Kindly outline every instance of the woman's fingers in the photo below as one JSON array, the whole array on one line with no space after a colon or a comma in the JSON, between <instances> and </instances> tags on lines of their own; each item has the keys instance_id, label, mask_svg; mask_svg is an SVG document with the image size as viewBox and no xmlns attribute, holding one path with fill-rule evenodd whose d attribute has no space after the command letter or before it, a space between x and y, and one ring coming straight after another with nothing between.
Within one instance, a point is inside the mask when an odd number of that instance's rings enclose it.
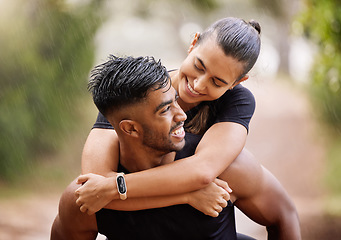
<instances>
[{"instance_id":1,"label":"woman's fingers","mask_svg":"<svg viewBox=\"0 0 341 240\"><path fill-rule=\"evenodd\" d=\"M85 175L80 175L77 179L77 184L82 184L86 182L90 177L91 174L83 174Z\"/></svg>"},{"instance_id":2,"label":"woman's fingers","mask_svg":"<svg viewBox=\"0 0 341 240\"><path fill-rule=\"evenodd\" d=\"M227 192L225 190L222 196L224 200L225 199L227 201L231 200L230 199L230 194Z\"/></svg>"},{"instance_id":3,"label":"woman's fingers","mask_svg":"<svg viewBox=\"0 0 341 240\"><path fill-rule=\"evenodd\" d=\"M88 210L87 209L83 204L80 208L80 211L84 213Z\"/></svg>"},{"instance_id":4,"label":"woman's fingers","mask_svg":"<svg viewBox=\"0 0 341 240\"><path fill-rule=\"evenodd\" d=\"M218 212L214 210L212 210L208 215L212 217L218 217L219 216L219 212Z\"/></svg>"},{"instance_id":5,"label":"woman's fingers","mask_svg":"<svg viewBox=\"0 0 341 240\"><path fill-rule=\"evenodd\" d=\"M216 205L214 210L219 213L224 209L219 205Z\"/></svg>"},{"instance_id":6,"label":"woman's fingers","mask_svg":"<svg viewBox=\"0 0 341 240\"><path fill-rule=\"evenodd\" d=\"M229 186L227 182L217 178L214 180L214 183L226 190L228 193L232 193L232 190Z\"/></svg>"},{"instance_id":7,"label":"woman's fingers","mask_svg":"<svg viewBox=\"0 0 341 240\"><path fill-rule=\"evenodd\" d=\"M224 199L223 199L220 204L220 206L224 208L227 207L228 203L227 201L229 201Z\"/></svg>"}]
</instances>

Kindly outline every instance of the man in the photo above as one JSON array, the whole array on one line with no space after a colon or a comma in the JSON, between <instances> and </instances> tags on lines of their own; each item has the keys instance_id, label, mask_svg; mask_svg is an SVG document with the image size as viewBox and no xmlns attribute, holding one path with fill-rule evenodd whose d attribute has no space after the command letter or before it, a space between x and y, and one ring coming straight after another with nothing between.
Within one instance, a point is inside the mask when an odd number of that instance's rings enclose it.
<instances>
[{"instance_id":1,"label":"man","mask_svg":"<svg viewBox=\"0 0 341 240\"><path fill-rule=\"evenodd\" d=\"M119 171L126 172L136 172L172 162L174 158L173 152L181 149L184 145L184 133L183 126L186 116L176 102L177 96L175 90L171 87L167 72L164 67L152 59L144 58L117 58L113 57L94 73L94 78L90 85L96 105L114 127L120 140L120 160ZM73 193L77 186L71 184L61 198L59 213L52 228L51 239L94 239L99 231L111 239L236 239L234 213L232 204L227 205L228 193L222 189L228 187L219 181L207 188L208 195L216 194L218 200L211 206L221 212L217 218L210 217L194 209L198 206L195 202L183 200L182 196L175 196L171 199L160 198L160 207L176 204L188 203L192 206L186 204L154 209L148 209L140 211L118 211L103 209L94 215L88 215L80 212ZM270 239L300 239L298 221L296 211L282 188L273 176L255 161L249 162L248 158L241 156L238 161L233 163L219 178L227 180L234 190L231 196L231 201L253 220L268 227ZM125 192L124 177L121 175L119 184L121 191L121 199L125 198ZM133 204L133 199L125 201L129 204ZM104 178L93 174L93 178Z\"/></svg>"},{"instance_id":2,"label":"man","mask_svg":"<svg viewBox=\"0 0 341 240\"><path fill-rule=\"evenodd\" d=\"M149 58L118 58L112 57L109 61L99 66L101 71L93 71L94 76L98 74L89 85L93 93L94 101L99 109L110 121L115 128L120 140L120 169L125 168L131 172L146 169L173 161L174 157L174 151L180 150L184 145L184 135L183 124L186 116L176 102L177 94L171 85L167 71L162 65ZM94 239L98 231L95 215L89 216L79 211L74 193L77 186L74 181L67 188L60 201L59 213L53 225L51 235L51 239ZM228 193L220 187L213 185L211 187L211 194L220 197L220 205L226 206L229 198ZM99 78L102 73L106 78ZM178 203L185 203L181 199Z\"/></svg>"}]
</instances>

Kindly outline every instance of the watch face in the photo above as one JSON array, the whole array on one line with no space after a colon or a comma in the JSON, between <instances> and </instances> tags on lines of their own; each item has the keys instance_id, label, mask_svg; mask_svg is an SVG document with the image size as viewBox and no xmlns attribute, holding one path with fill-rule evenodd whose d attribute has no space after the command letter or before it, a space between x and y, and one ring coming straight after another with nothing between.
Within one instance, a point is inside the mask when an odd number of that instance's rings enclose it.
<instances>
[{"instance_id":1,"label":"watch face","mask_svg":"<svg viewBox=\"0 0 341 240\"><path fill-rule=\"evenodd\" d=\"M118 176L117 179L118 190L120 194L122 194L126 193L126 191L125 180L123 176Z\"/></svg>"}]
</instances>

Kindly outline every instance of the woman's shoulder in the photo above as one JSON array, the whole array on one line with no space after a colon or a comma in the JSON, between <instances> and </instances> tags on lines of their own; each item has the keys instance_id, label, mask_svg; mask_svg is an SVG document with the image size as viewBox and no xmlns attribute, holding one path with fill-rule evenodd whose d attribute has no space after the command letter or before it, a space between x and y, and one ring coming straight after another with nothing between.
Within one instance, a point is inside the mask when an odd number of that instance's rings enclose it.
<instances>
[{"instance_id":1,"label":"woman's shoulder","mask_svg":"<svg viewBox=\"0 0 341 240\"><path fill-rule=\"evenodd\" d=\"M249 122L253 115L255 108L256 102L255 104L255 99L253 95L250 90L243 86L239 84L234 89L227 91L224 95L217 99L215 104L211 105L212 119L215 121L212 123L223 122L233 122L238 123L244 126L248 131Z\"/></svg>"},{"instance_id":2,"label":"woman's shoulder","mask_svg":"<svg viewBox=\"0 0 341 240\"><path fill-rule=\"evenodd\" d=\"M251 91L247 88L240 84L239 84L233 88L234 89L229 90L218 99L218 102L224 102L228 101L228 102L241 100L246 101L254 102L255 100L254 96Z\"/></svg>"},{"instance_id":3,"label":"woman's shoulder","mask_svg":"<svg viewBox=\"0 0 341 240\"><path fill-rule=\"evenodd\" d=\"M177 75L178 71L178 69L170 69L172 70L168 70L169 75L171 79L175 76Z\"/></svg>"},{"instance_id":4,"label":"woman's shoulder","mask_svg":"<svg viewBox=\"0 0 341 240\"><path fill-rule=\"evenodd\" d=\"M231 90L229 90L233 93L242 93L246 94L251 95L253 96L252 92L247 88L241 84L239 84L236 86Z\"/></svg>"}]
</instances>

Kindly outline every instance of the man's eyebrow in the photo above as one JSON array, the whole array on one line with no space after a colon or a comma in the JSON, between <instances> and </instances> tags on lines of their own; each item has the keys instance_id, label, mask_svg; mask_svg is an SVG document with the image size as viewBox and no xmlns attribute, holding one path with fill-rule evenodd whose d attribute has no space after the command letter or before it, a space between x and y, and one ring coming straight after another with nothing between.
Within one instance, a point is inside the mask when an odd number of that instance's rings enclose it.
<instances>
[{"instance_id":1,"label":"man's eyebrow","mask_svg":"<svg viewBox=\"0 0 341 240\"><path fill-rule=\"evenodd\" d=\"M174 100L171 100L164 102L157 106L155 109L154 113L156 113L165 106L166 106L174 102ZM175 89L175 100L176 102L179 97L178 93Z\"/></svg>"},{"instance_id":2,"label":"man's eyebrow","mask_svg":"<svg viewBox=\"0 0 341 240\"><path fill-rule=\"evenodd\" d=\"M203 61L198 57L196 57L197 59L205 70L206 70L206 67ZM220 81L225 84L228 85L228 83L224 80L220 78L216 77L212 77L218 80L219 81Z\"/></svg>"},{"instance_id":3,"label":"man's eyebrow","mask_svg":"<svg viewBox=\"0 0 341 240\"><path fill-rule=\"evenodd\" d=\"M163 102L155 108L154 114L155 113L156 113L165 106L166 106L172 103L174 101L172 100L168 100L170 101Z\"/></svg>"}]
</instances>

